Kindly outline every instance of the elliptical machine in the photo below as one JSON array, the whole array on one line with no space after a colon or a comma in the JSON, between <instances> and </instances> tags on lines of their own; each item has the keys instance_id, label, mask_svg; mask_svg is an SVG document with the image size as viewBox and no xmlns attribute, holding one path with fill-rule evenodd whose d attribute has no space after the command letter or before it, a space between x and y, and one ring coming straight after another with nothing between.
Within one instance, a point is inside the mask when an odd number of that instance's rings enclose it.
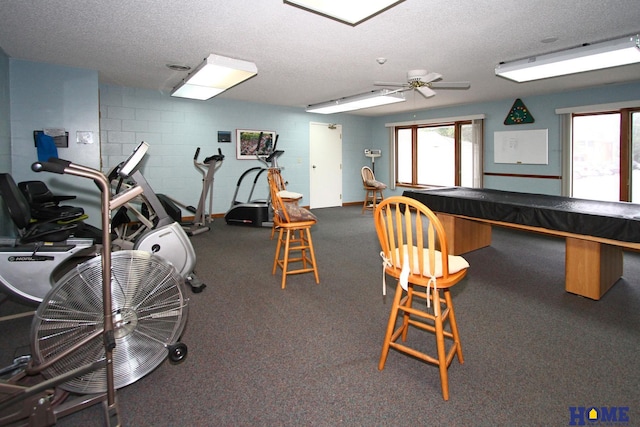
<instances>
[{"instance_id":1,"label":"elliptical machine","mask_svg":"<svg viewBox=\"0 0 640 427\"><path fill-rule=\"evenodd\" d=\"M155 193L146 179L139 170L127 175L130 185L142 188L142 193L138 196L143 199L143 205L146 211L147 215L136 213L137 218L141 221L142 232L138 235L141 230L137 230L135 241L118 240L118 245L124 249L142 250L158 254L171 262L195 294L201 292L206 286L194 273L196 258L195 251L182 225L176 221L173 215L169 215L166 208L167 204L162 202L159 195ZM138 149L148 150L148 144L142 141ZM116 175L122 176L119 165L116 169ZM122 180L117 186L122 186Z\"/></svg>"},{"instance_id":2,"label":"elliptical machine","mask_svg":"<svg viewBox=\"0 0 640 427\"><path fill-rule=\"evenodd\" d=\"M243 225L257 227L270 227L273 225L270 204L270 195L265 199L252 199L255 188L258 181L262 174L272 168L278 168L278 159L285 151L276 149L278 138L277 134L271 151L265 155L257 155L257 159L266 166L251 167L243 173L238 180L230 208L225 215L226 223L230 225ZM255 175L252 184L246 203L238 200L238 194L244 180L253 174Z\"/></svg>"},{"instance_id":3,"label":"elliptical machine","mask_svg":"<svg viewBox=\"0 0 640 427\"><path fill-rule=\"evenodd\" d=\"M188 223L182 222L183 227L189 236L197 235L206 232L210 230L209 224L213 219L213 192L214 176L216 171L222 164L224 157L220 148L218 148L218 154L213 155L205 158L203 162L198 161L200 150L198 146L193 159L193 163L195 167L202 176L202 189L197 208L185 205L174 199L163 194L158 195L161 200L166 204L171 202L193 213L194 217L193 222ZM208 211L205 207L208 198Z\"/></svg>"}]
</instances>

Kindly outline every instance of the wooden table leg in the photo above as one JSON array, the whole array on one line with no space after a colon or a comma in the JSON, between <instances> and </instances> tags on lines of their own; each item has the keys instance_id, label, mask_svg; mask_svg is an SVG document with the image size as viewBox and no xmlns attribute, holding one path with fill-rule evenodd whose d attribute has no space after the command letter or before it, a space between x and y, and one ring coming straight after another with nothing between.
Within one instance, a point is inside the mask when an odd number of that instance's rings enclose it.
<instances>
[{"instance_id":1,"label":"wooden table leg","mask_svg":"<svg viewBox=\"0 0 640 427\"><path fill-rule=\"evenodd\" d=\"M598 301L606 291L610 289L617 280L622 276L623 268L623 253L622 248L597 242L567 237L566 242L565 271L565 291L593 299Z\"/></svg>"},{"instance_id":2,"label":"wooden table leg","mask_svg":"<svg viewBox=\"0 0 640 427\"><path fill-rule=\"evenodd\" d=\"M457 217L450 214L436 213L444 228L447 238L449 253L453 255L459 255L491 245L491 225L489 224Z\"/></svg>"}]
</instances>

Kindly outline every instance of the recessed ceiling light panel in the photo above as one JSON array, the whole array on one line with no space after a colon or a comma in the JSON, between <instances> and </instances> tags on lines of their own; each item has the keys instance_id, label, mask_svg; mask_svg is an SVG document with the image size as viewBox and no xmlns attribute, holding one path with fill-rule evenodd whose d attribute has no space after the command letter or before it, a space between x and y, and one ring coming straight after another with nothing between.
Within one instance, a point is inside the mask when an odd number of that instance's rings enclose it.
<instances>
[{"instance_id":1,"label":"recessed ceiling light panel","mask_svg":"<svg viewBox=\"0 0 640 427\"><path fill-rule=\"evenodd\" d=\"M299 7L337 20L354 26L377 14L405 0L284 0L284 3Z\"/></svg>"}]
</instances>

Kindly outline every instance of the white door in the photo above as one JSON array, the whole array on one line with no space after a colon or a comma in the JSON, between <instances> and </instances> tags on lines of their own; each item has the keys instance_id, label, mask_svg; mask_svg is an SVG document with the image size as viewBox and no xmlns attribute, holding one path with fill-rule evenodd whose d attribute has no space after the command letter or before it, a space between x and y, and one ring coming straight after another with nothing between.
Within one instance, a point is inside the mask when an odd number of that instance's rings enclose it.
<instances>
[{"instance_id":1,"label":"white door","mask_svg":"<svg viewBox=\"0 0 640 427\"><path fill-rule=\"evenodd\" d=\"M338 206L342 206L342 125L323 123L311 123L310 125L310 208L318 208Z\"/></svg>"}]
</instances>

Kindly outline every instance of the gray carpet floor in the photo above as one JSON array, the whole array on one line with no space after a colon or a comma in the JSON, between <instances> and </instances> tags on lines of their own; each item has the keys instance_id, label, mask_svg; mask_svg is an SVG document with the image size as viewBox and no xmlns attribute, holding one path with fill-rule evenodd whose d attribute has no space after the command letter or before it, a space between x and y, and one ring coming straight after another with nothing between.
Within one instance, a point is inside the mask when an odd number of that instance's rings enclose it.
<instances>
[{"instance_id":1,"label":"gray carpet floor","mask_svg":"<svg viewBox=\"0 0 640 427\"><path fill-rule=\"evenodd\" d=\"M312 230L321 281L317 285L310 274L289 277L285 291L280 289L280 274L271 275L275 244L269 229L226 225L222 219L215 219L209 232L191 238L197 254L197 273L208 286L201 294L191 294L188 323L182 339L189 351L187 359L178 366L165 362L147 376L118 391L121 421L127 426L395 426L545 426L570 425L571 407L629 407L629 425L640 425L640 254L625 253L624 277L598 302L564 292L564 240L498 228L494 229L492 246L465 255L471 266L467 277L452 289L464 355L464 365L454 359L449 371L450 401L442 401L437 368L392 350L383 371L376 369L395 282L387 279L387 298L382 297L382 266L371 213L361 214L358 206L313 210L320 220ZM29 318L0 323L0 362L9 363L14 356L29 351ZM101 426L102 410L97 406L58 420L61 426ZM422 347L434 346L432 337L418 333L409 338ZM0 316L21 309L18 304L0 304Z\"/></svg>"}]
</instances>

